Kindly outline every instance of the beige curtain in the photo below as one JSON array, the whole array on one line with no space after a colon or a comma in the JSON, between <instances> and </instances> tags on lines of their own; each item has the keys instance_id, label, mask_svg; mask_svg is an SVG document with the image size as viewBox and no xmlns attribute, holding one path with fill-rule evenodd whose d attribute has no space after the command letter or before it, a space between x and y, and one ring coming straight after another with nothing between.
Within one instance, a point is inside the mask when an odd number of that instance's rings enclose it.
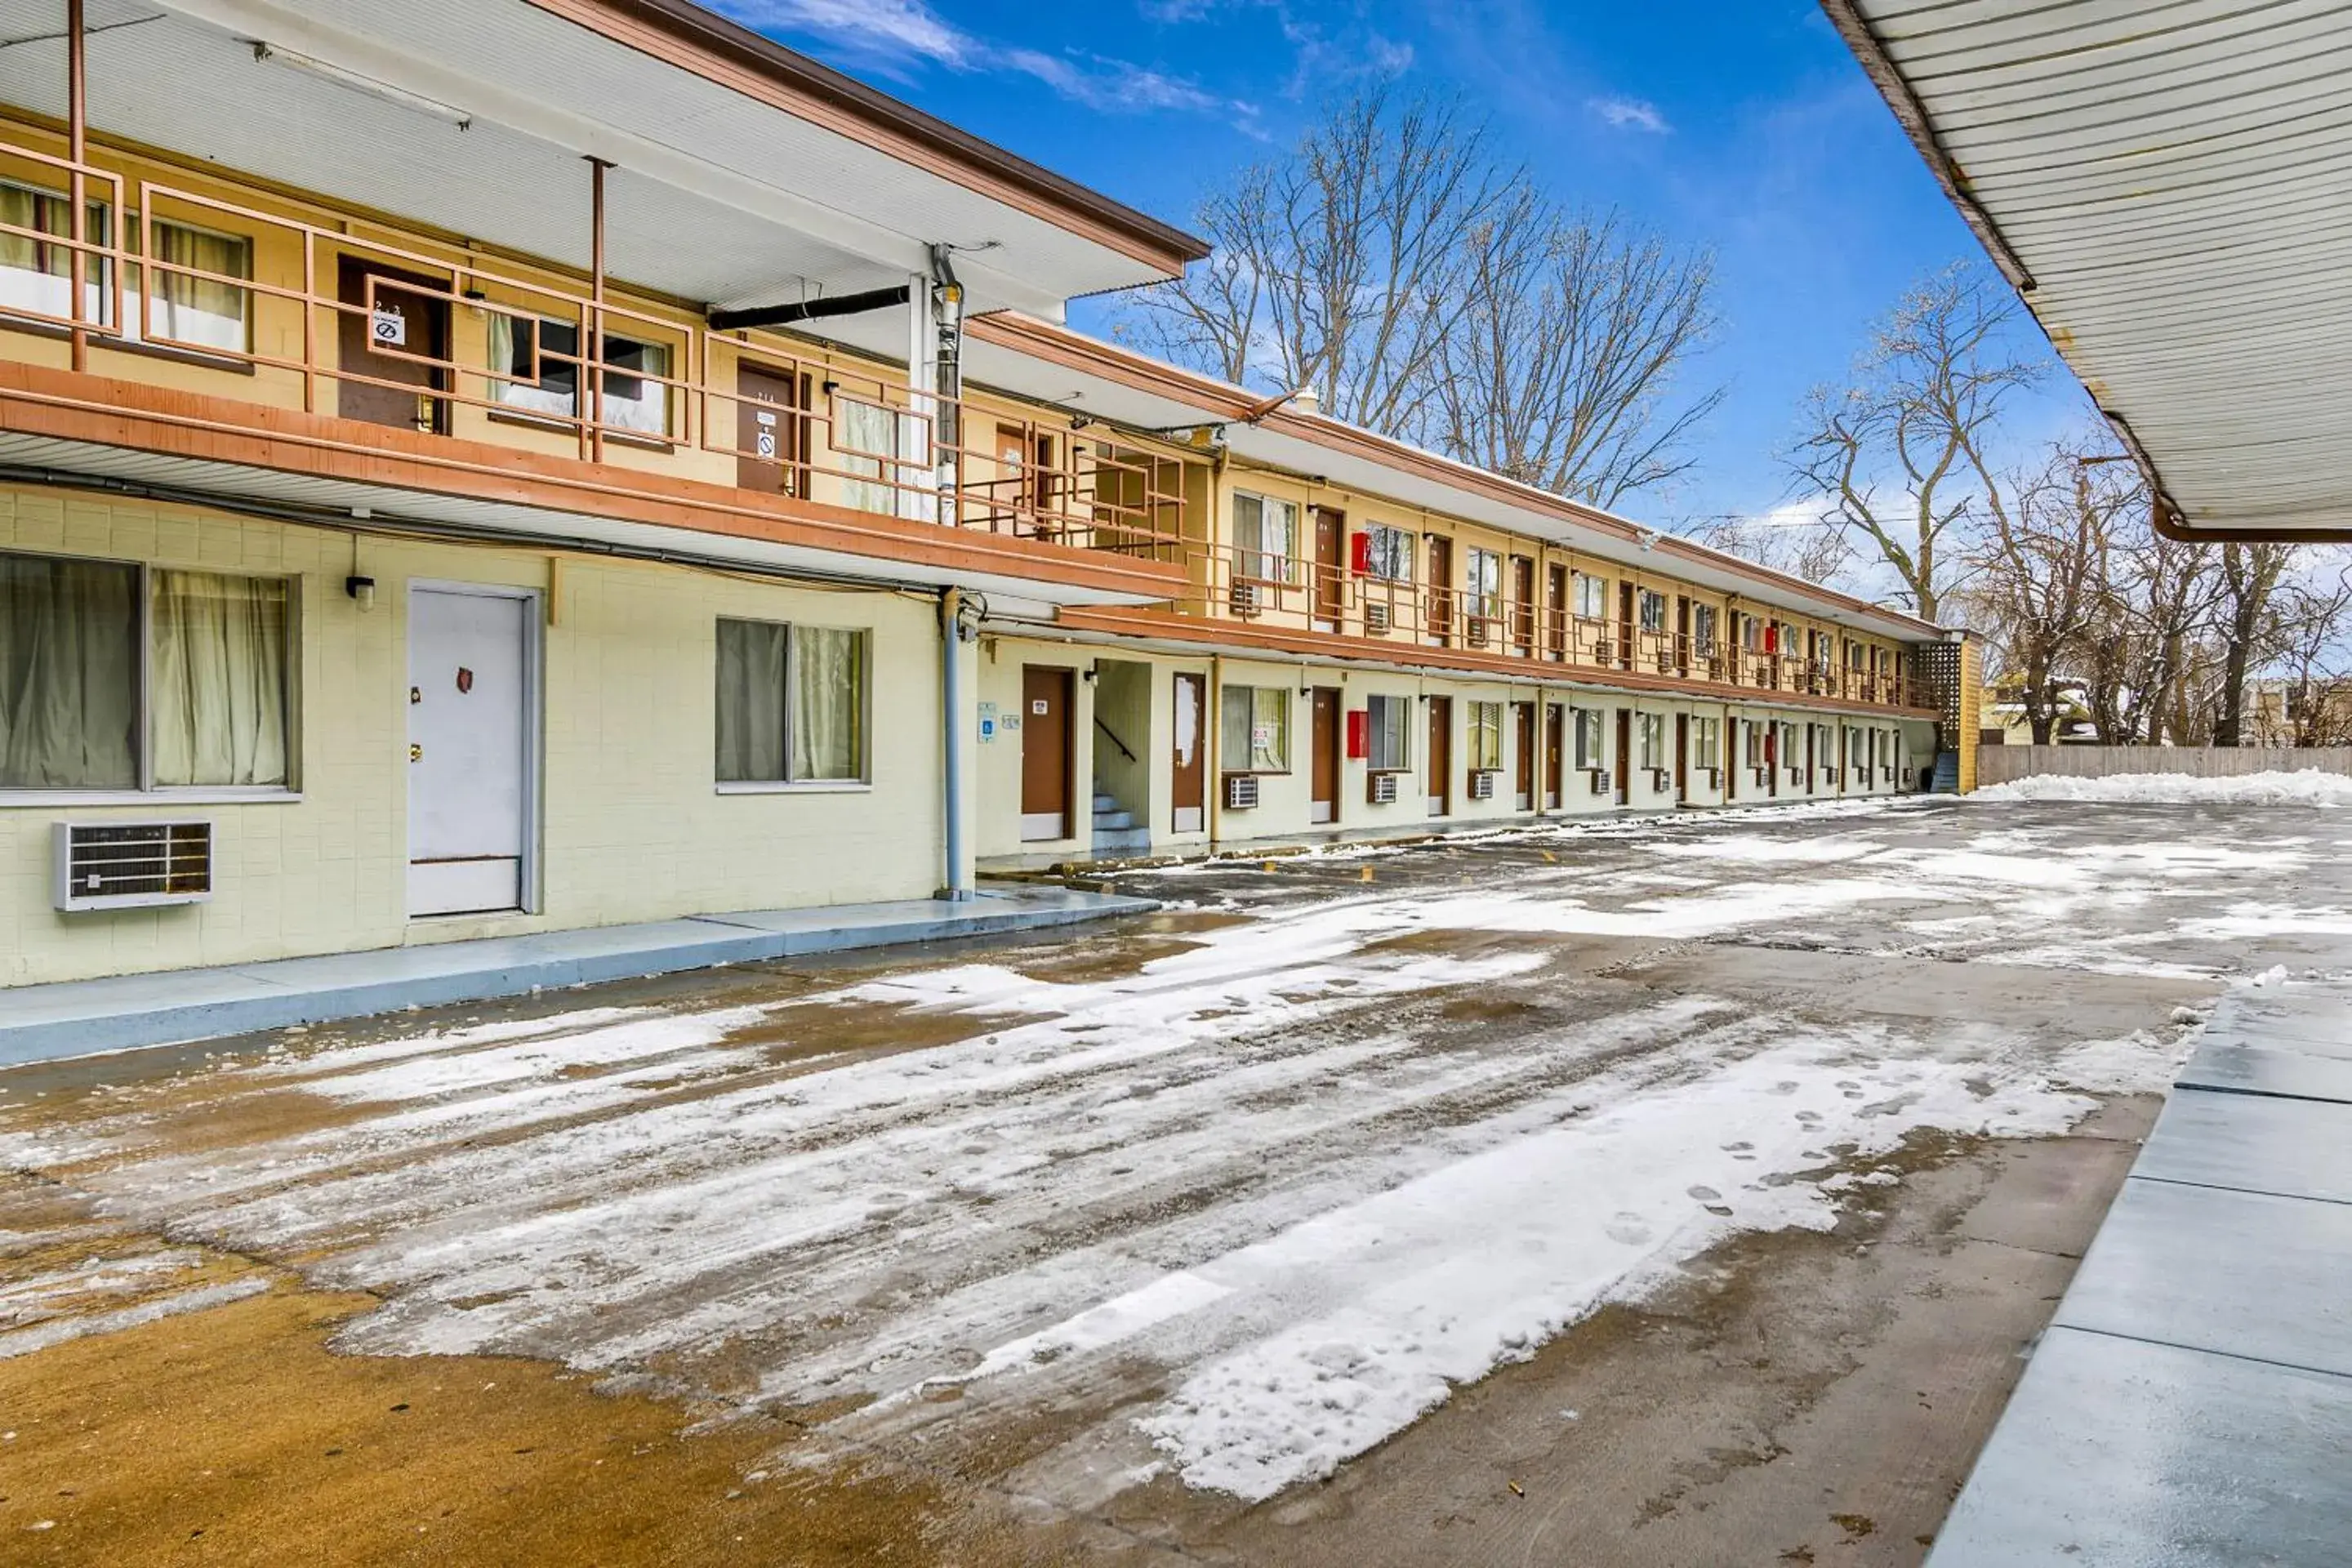
<instances>
[{"instance_id":1,"label":"beige curtain","mask_svg":"<svg viewBox=\"0 0 2352 1568\"><path fill-rule=\"evenodd\" d=\"M288 783L289 589L284 580L159 570L152 574L150 708L154 783L160 786L282 785Z\"/></svg>"},{"instance_id":2,"label":"beige curtain","mask_svg":"<svg viewBox=\"0 0 2352 1568\"><path fill-rule=\"evenodd\" d=\"M843 471L863 478L850 479L845 486L845 504L855 509L887 513L897 511L896 490L892 484L883 482L885 463L878 458L856 456L855 453L897 453L898 419L887 409L866 403L845 400L836 405L841 412L832 444L842 455Z\"/></svg>"},{"instance_id":3,"label":"beige curtain","mask_svg":"<svg viewBox=\"0 0 2352 1568\"><path fill-rule=\"evenodd\" d=\"M0 305L59 320L71 319L71 248L19 233L0 233ZM63 237L70 236L70 206L67 198L12 184L0 184L0 221L15 228ZM110 297L107 283L109 263L91 253L85 267L85 300L81 320L95 322L110 321ZM89 203L85 237L91 243L105 243L109 213L106 204Z\"/></svg>"},{"instance_id":4,"label":"beige curtain","mask_svg":"<svg viewBox=\"0 0 2352 1568\"><path fill-rule=\"evenodd\" d=\"M788 627L770 623L722 620L718 625L717 719L717 778L721 782L781 782L786 779L785 699Z\"/></svg>"},{"instance_id":5,"label":"beige curtain","mask_svg":"<svg viewBox=\"0 0 2352 1568\"><path fill-rule=\"evenodd\" d=\"M865 774L865 633L855 631L795 628L791 711L795 779L810 780L858 780Z\"/></svg>"},{"instance_id":6,"label":"beige curtain","mask_svg":"<svg viewBox=\"0 0 2352 1568\"><path fill-rule=\"evenodd\" d=\"M0 554L0 788L130 789L138 786L138 569L114 563Z\"/></svg>"},{"instance_id":7,"label":"beige curtain","mask_svg":"<svg viewBox=\"0 0 2352 1568\"><path fill-rule=\"evenodd\" d=\"M233 283L174 273L158 273L154 286L150 324L157 336L174 342L242 353L249 348L247 327L250 291ZM212 234L159 221L154 226L158 260L228 277L250 277L250 242L241 237Z\"/></svg>"}]
</instances>

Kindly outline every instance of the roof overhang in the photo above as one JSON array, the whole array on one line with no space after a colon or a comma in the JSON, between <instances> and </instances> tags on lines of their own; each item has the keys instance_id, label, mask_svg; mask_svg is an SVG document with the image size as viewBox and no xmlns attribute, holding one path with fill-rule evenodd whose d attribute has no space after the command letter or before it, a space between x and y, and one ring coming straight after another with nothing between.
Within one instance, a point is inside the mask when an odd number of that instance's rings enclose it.
<instances>
[{"instance_id":1,"label":"roof overhang","mask_svg":"<svg viewBox=\"0 0 2352 1568\"><path fill-rule=\"evenodd\" d=\"M1413 510L1490 524L1636 569L1646 568L1729 595L1907 642L1941 639L1947 632L1931 623L1826 589L1737 557L1327 417L1268 405L1262 395L1169 365L1048 321L1002 312L969 321L962 364L969 384L991 386L1135 430L1175 431L1190 426L1217 426L1227 449L1239 458Z\"/></svg>"},{"instance_id":2,"label":"roof overhang","mask_svg":"<svg viewBox=\"0 0 2352 1568\"><path fill-rule=\"evenodd\" d=\"M741 306L890 286L928 269L931 245L950 244L973 308L1011 305L1054 314L1069 297L1167 279L1206 250L1202 242L933 120L682 0L87 0L89 112L93 139L161 151L199 168L232 171L508 251L584 268L590 257L590 157L607 163L608 269L612 277L685 301ZM0 100L56 121L65 117L67 73L57 0L0 0Z\"/></svg>"},{"instance_id":3,"label":"roof overhang","mask_svg":"<svg viewBox=\"0 0 2352 1568\"><path fill-rule=\"evenodd\" d=\"M2342 371L2352 344L2352 12L2340 5L2179 0L2159 7L2088 1L1821 0L1948 193L2158 487L2159 526L2189 538L2352 541L2352 385Z\"/></svg>"}]
</instances>

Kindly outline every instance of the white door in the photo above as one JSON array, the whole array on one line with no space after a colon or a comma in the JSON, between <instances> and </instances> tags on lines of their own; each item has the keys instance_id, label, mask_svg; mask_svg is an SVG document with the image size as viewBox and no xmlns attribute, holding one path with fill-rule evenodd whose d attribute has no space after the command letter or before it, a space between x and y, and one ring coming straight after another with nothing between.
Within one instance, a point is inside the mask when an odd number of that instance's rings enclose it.
<instances>
[{"instance_id":1,"label":"white door","mask_svg":"<svg viewBox=\"0 0 2352 1568\"><path fill-rule=\"evenodd\" d=\"M525 596L416 586L409 596L409 671L408 913L413 916L509 910L524 907L524 858L530 832L530 614L535 601Z\"/></svg>"}]
</instances>

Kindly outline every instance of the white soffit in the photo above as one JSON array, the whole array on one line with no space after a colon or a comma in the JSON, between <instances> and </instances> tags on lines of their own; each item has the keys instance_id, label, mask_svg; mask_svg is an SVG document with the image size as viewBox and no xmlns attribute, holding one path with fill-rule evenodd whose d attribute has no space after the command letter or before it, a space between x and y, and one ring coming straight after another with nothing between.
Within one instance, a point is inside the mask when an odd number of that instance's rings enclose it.
<instances>
[{"instance_id":1,"label":"white soffit","mask_svg":"<svg viewBox=\"0 0 2352 1568\"><path fill-rule=\"evenodd\" d=\"M968 186L667 64L519 0L303 0L299 5L260 0L89 0L88 81L91 129L576 267L589 261L589 153L614 163L608 188L608 269L614 277L690 300L736 306L888 286L925 265L930 242L978 247L958 263L978 304L1015 303L1051 314L1074 295L1157 278L1150 266ZM62 0L0 0L0 100L54 118L66 114ZM255 58L257 40L465 113L466 130L443 117L294 65Z\"/></svg>"},{"instance_id":2,"label":"white soffit","mask_svg":"<svg viewBox=\"0 0 2352 1568\"><path fill-rule=\"evenodd\" d=\"M2342 370L2352 352L2352 6L2328 0L1822 0L1910 132L2082 381L2149 461L2180 519L2193 528L2284 533L2352 530L2352 384Z\"/></svg>"}]
</instances>

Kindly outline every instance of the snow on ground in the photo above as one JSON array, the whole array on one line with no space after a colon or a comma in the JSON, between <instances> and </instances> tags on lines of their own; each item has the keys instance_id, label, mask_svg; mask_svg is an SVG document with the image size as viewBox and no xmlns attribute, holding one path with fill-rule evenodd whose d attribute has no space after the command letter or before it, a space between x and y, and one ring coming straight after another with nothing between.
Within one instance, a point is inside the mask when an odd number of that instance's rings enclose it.
<instances>
[{"instance_id":1,"label":"snow on ground","mask_svg":"<svg viewBox=\"0 0 2352 1568\"><path fill-rule=\"evenodd\" d=\"M2166 992L2144 1027L2075 1023L2069 1005L2005 1013L1807 982L1707 980L1720 944L1933 960L1917 986L2066 987L2022 963L2181 973L2212 988L2254 962L2240 935L2260 920L2301 963L2352 961L2351 888L2328 885L2335 857L2273 821L2231 834L2012 806L2011 814L1858 810L1524 836L1357 868L1312 857L1244 886L1228 867L1167 877L1173 892L1212 878L1247 919L1123 954L1120 938L887 968L822 989L731 979L721 995L332 1039L111 1097L75 1118L0 1096L0 1160L89 1191L113 1222L296 1263L318 1282L384 1296L340 1342L353 1352L524 1353L816 1416L812 1450L987 1455L1022 1493L1083 1506L1158 1472L1248 1500L1323 1474L1608 1301L1638 1298L1735 1233L1826 1226L1897 1172L1879 1159L1922 1131L2011 1138L2062 1131L2105 1096L2168 1083L2195 1016ZM216 1138L221 1110L288 1100L318 1113ZM1682 953L1699 981L1655 987L1618 968ZM94 1265L53 1285L101 1306L124 1273ZM40 1338L106 1331L115 1308L19 1328ZM1067 979L1055 957L1103 959Z\"/></svg>"},{"instance_id":2,"label":"snow on ground","mask_svg":"<svg viewBox=\"0 0 2352 1568\"><path fill-rule=\"evenodd\" d=\"M2310 769L2221 777L2205 777L2171 773L2120 774L2096 778L2036 775L1978 790L1970 799L1976 802L2052 801L2163 805L2215 804L2337 807L2352 805L2352 777Z\"/></svg>"}]
</instances>

